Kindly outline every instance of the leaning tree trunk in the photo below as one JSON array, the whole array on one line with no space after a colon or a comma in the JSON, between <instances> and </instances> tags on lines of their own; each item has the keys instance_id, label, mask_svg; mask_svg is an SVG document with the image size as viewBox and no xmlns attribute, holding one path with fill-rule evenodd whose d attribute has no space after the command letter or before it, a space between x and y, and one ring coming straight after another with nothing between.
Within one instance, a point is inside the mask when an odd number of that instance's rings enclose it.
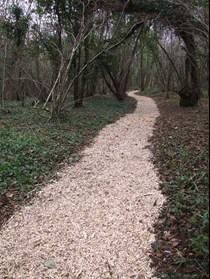
<instances>
[{"instance_id":1,"label":"leaning tree trunk","mask_svg":"<svg viewBox=\"0 0 210 279\"><path fill-rule=\"evenodd\" d=\"M87 97L88 93L88 88L89 82L88 73L87 69L83 72L82 79L81 89L80 96L80 106L82 106L83 105L84 97ZM87 37L84 41L84 66L88 64L89 58L89 40Z\"/></svg>"},{"instance_id":2,"label":"leaning tree trunk","mask_svg":"<svg viewBox=\"0 0 210 279\"><path fill-rule=\"evenodd\" d=\"M81 107L83 106L83 99L81 99L80 88L80 76L79 78L78 74L80 70L81 64L81 47L79 47L78 53L74 59L73 64L74 68L74 72L76 76L75 80L74 81L74 88L73 92L74 102L74 108Z\"/></svg>"},{"instance_id":3,"label":"leaning tree trunk","mask_svg":"<svg viewBox=\"0 0 210 279\"><path fill-rule=\"evenodd\" d=\"M201 91L200 86L198 69L198 65L196 57L196 48L195 41L192 33L183 32L180 34L185 44L186 48L185 72L184 82L184 86L179 92L180 98L181 98L180 102L180 106L186 107L190 106L194 106L197 105L199 100L201 96Z\"/></svg>"}]
</instances>

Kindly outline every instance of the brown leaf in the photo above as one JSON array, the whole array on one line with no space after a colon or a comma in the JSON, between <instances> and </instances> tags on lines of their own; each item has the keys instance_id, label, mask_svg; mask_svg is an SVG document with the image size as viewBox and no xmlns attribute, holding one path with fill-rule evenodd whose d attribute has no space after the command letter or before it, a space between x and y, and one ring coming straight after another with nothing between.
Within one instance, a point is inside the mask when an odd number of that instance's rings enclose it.
<instances>
[{"instance_id":1,"label":"brown leaf","mask_svg":"<svg viewBox=\"0 0 210 279\"><path fill-rule=\"evenodd\" d=\"M172 240L171 238L172 247L174 247L178 246L180 242L175 238L173 238Z\"/></svg>"},{"instance_id":2,"label":"brown leaf","mask_svg":"<svg viewBox=\"0 0 210 279\"><path fill-rule=\"evenodd\" d=\"M155 253L158 258L161 258L163 255L164 254L159 251L158 251Z\"/></svg>"}]
</instances>

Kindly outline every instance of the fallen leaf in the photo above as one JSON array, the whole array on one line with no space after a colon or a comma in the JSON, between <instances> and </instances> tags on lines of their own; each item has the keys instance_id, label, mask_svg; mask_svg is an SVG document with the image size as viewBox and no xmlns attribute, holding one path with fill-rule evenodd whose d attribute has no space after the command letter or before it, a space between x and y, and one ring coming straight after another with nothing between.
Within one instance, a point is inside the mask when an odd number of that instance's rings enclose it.
<instances>
[{"instance_id":1,"label":"fallen leaf","mask_svg":"<svg viewBox=\"0 0 210 279\"><path fill-rule=\"evenodd\" d=\"M164 254L159 251L157 251L156 254L156 256L160 258L160 257L164 256L162 255Z\"/></svg>"}]
</instances>

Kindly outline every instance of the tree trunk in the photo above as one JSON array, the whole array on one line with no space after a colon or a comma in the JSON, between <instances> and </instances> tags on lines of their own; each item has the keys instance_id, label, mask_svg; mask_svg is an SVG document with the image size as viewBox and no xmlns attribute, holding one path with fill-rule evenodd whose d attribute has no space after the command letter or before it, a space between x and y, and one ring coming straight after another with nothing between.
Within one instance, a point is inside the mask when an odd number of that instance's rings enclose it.
<instances>
[{"instance_id":1,"label":"tree trunk","mask_svg":"<svg viewBox=\"0 0 210 279\"><path fill-rule=\"evenodd\" d=\"M118 89L116 93L116 96L117 100L122 101L127 97L125 90L125 81L121 81L123 82L119 83L119 85Z\"/></svg>"},{"instance_id":2,"label":"tree trunk","mask_svg":"<svg viewBox=\"0 0 210 279\"><path fill-rule=\"evenodd\" d=\"M198 69L198 65L196 57L196 50L195 41L193 35L184 31L180 34L185 44L187 53L186 55L185 66L185 72L184 87L178 92L180 96L181 100L180 101L180 106L186 107L190 106L194 106L197 105L199 100L201 96L201 92L199 78Z\"/></svg>"},{"instance_id":3,"label":"tree trunk","mask_svg":"<svg viewBox=\"0 0 210 279\"><path fill-rule=\"evenodd\" d=\"M143 92L145 88L145 84L144 79L145 78L144 71L144 60L143 49L142 47L140 58L140 86L141 92Z\"/></svg>"},{"instance_id":4,"label":"tree trunk","mask_svg":"<svg viewBox=\"0 0 210 279\"><path fill-rule=\"evenodd\" d=\"M83 104L84 96L85 98L88 94L88 73L87 69L83 72L82 79L81 89L80 98L80 106L84 105ZM87 65L87 64L89 60L89 40L87 37L84 42L84 66Z\"/></svg>"},{"instance_id":5,"label":"tree trunk","mask_svg":"<svg viewBox=\"0 0 210 279\"><path fill-rule=\"evenodd\" d=\"M79 93L79 77L77 77L74 82L74 106L75 108L80 107L82 107L83 103L83 100L80 98Z\"/></svg>"},{"instance_id":6,"label":"tree trunk","mask_svg":"<svg viewBox=\"0 0 210 279\"><path fill-rule=\"evenodd\" d=\"M74 83L74 88L73 92L74 100L74 106L75 108L84 106L83 105L83 99L81 99L80 92L80 78L81 77L77 76L75 80ZM78 51L78 53L74 59L73 65L74 65L75 76L76 75L78 75L79 71L80 71L81 57L81 46Z\"/></svg>"},{"instance_id":7,"label":"tree trunk","mask_svg":"<svg viewBox=\"0 0 210 279\"><path fill-rule=\"evenodd\" d=\"M4 61L5 59L3 66L2 81L1 96L0 100L1 108L4 109L5 109L5 91L6 85L5 87L6 81L5 82L6 72L6 67L7 51L7 39L5 39L4 55Z\"/></svg>"}]
</instances>

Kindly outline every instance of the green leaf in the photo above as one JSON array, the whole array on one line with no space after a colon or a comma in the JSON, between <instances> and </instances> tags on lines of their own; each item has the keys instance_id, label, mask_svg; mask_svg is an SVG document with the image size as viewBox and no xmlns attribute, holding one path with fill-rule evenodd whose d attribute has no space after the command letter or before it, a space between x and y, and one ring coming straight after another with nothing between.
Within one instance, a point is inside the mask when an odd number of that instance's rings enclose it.
<instances>
[{"instance_id":1,"label":"green leaf","mask_svg":"<svg viewBox=\"0 0 210 279\"><path fill-rule=\"evenodd\" d=\"M45 262L44 265L46 267L50 269L56 268L55 267L55 262L53 260L49 260Z\"/></svg>"}]
</instances>

